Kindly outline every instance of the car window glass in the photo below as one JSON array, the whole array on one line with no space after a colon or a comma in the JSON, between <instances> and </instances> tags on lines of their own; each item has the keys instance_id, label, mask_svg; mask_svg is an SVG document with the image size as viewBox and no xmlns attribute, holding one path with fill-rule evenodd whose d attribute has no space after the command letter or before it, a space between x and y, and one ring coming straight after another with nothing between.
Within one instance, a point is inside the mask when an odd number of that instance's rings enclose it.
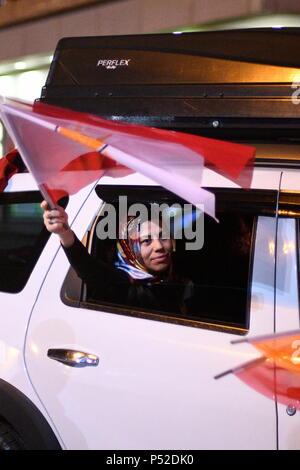
<instances>
[{"instance_id":1,"label":"car window glass","mask_svg":"<svg viewBox=\"0 0 300 470\"><path fill-rule=\"evenodd\" d=\"M154 283L137 297L134 292L127 294L127 289L135 290L131 286L119 284L117 290L114 285L109 285L101 294L101 287L95 291L87 289L86 302L105 302L125 307L159 311L192 321L214 322L239 328L248 328L248 290L250 278L251 252L252 241L256 219L253 215L239 214L225 214L219 216L219 223L206 216L204 221L205 235L203 247L197 250L190 250L186 248L190 241L185 238L176 240L176 249L173 255L173 270L175 274L169 282ZM100 258L113 268L117 260L116 242L110 240L102 241L94 237L92 255ZM178 307L184 298L184 306Z\"/></svg>"},{"instance_id":2,"label":"car window glass","mask_svg":"<svg viewBox=\"0 0 300 470\"><path fill-rule=\"evenodd\" d=\"M62 300L69 304L165 321L171 321L192 326L203 326L245 332L249 326L251 278L255 233L258 214L274 216L276 193L271 191L264 193L259 191L249 192L241 190L239 195L229 192L223 195L222 191L218 194L217 215L219 223L205 215L204 220L204 244L197 249L186 249L192 238L188 235L176 240L176 249L173 255L174 276L166 282L155 282L144 280L138 283L132 280L128 281L128 273L123 270L123 279L119 272L115 278L116 266L120 263L115 237L103 239L99 238L99 226L103 228L106 215L106 207L114 206L118 217L118 204L109 200L108 204L104 204L89 236L88 245L92 257L109 267L110 271L103 278L100 270L96 275L92 285L81 283L71 269L62 289ZM141 190L135 197L131 194L131 204L142 200L149 205L167 202L171 206L179 201L165 191L147 198ZM185 298L183 308L177 306Z\"/></svg>"},{"instance_id":3,"label":"car window glass","mask_svg":"<svg viewBox=\"0 0 300 470\"><path fill-rule=\"evenodd\" d=\"M4 193L0 195L0 291L15 293L20 292L24 287L49 236L43 225L42 212L40 205L42 198L38 192L29 192L27 193Z\"/></svg>"}]
</instances>

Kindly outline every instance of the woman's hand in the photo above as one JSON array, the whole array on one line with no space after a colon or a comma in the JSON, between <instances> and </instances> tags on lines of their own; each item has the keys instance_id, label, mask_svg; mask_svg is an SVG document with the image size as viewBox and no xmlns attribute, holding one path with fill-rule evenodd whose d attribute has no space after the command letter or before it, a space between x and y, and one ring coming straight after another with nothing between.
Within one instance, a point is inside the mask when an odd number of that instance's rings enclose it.
<instances>
[{"instance_id":1,"label":"woman's hand","mask_svg":"<svg viewBox=\"0 0 300 470\"><path fill-rule=\"evenodd\" d=\"M68 224L68 215L62 207L58 206L54 209L50 210L47 201L44 200L41 204L41 207L44 211L43 217L45 226L50 233L54 233L58 235L63 246L68 247L72 246L75 240L75 236Z\"/></svg>"}]
</instances>

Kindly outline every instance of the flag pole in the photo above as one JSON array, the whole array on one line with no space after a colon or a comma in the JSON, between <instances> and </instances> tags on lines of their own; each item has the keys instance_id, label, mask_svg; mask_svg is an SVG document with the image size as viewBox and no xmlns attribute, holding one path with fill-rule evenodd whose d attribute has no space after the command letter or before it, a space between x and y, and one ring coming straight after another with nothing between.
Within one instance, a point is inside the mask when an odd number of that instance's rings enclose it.
<instances>
[{"instance_id":1,"label":"flag pole","mask_svg":"<svg viewBox=\"0 0 300 470\"><path fill-rule=\"evenodd\" d=\"M48 204L49 208L49 210L53 210L56 209L57 206L52 198L49 194L44 184L38 184L38 187L44 199Z\"/></svg>"},{"instance_id":2,"label":"flag pole","mask_svg":"<svg viewBox=\"0 0 300 470\"><path fill-rule=\"evenodd\" d=\"M261 356L261 357L251 360L233 368L225 371L213 377L217 380L229 374L236 374L242 371L256 366L266 361L267 358L265 356Z\"/></svg>"}]
</instances>

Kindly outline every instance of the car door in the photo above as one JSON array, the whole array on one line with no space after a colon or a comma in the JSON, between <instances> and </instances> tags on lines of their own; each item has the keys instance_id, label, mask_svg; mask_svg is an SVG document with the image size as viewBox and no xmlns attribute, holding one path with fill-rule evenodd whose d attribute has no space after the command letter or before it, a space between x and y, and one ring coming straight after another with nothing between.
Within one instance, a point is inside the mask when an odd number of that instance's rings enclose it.
<instances>
[{"instance_id":1,"label":"car door","mask_svg":"<svg viewBox=\"0 0 300 470\"><path fill-rule=\"evenodd\" d=\"M251 335L273 332L274 326L274 245L276 238L276 204L279 175L275 173L269 181L272 191L257 190L250 209L256 211L251 266L251 280L247 288L250 295L248 325L244 330L231 328L217 322L194 322L166 317L162 322L152 316L130 310L122 313L106 306L95 308L87 302L80 303L72 298L73 293L67 292L70 301L62 300L62 290L69 268L65 255L60 249L52 264L33 310L28 330L25 354L26 366L33 385L45 407L53 424L66 448L75 449L275 449L277 434L275 408L274 403L245 385L232 374L215 381L217 374L257 357L257 353L247 344L231 345L229 341L239 338L238 334ZM80 239L84 238L89 223L94 220L95 210L101 204L95 191L84 204L72 227ZM48 357L49 350L84 352L90 354L94 367L71 367ZM238 210L241 203L237 198L226 206Z\"/></svg>"}]
</instances>

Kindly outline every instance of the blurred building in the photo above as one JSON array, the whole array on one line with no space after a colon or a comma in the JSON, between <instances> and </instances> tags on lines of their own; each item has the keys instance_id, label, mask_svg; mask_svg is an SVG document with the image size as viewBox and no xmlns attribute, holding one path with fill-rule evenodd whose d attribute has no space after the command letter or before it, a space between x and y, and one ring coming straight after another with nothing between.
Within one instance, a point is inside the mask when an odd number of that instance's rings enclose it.
<instances>
[{"instance_id":1,"label":"blurred building","mask_svg":"<svg viewBox=\"0 0 300 470\"><path fill-rule=\"evenodd\" d=\"M300 0L62 0L0 0L0 94L32 100L38 97L46 78L53 51L60 38L69 36L114 35L166 32L178 32L215 29L265 27L300 26Z\"/></svg>"}]
</instances>

